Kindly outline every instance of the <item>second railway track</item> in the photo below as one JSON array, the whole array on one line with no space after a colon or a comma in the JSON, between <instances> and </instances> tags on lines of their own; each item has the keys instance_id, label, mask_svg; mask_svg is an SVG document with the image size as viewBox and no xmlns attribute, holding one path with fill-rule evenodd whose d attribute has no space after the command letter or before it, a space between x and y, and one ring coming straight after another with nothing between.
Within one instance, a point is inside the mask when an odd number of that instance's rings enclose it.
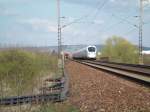
<instances>
[{"instance_id":1,"label":"second railway track","mask_svg":"<svg viewBox=\"0 0 150 112\"><path fill-rule=\"evenodd\" d=\"M47 81L55 83L53 86L49 87L47 87L41 88L41 94L34 95L24 96L16 96L12 97L0 98L0 106L11 106L27 104L37 104L49 102L54 103L52 102L56 103L54 102L59 102L63 101L67 99L68 89L68 80L69 80L67 75L66 74L65 72L64 75L64 76L60 78L56 79L48 79L44 81ZM49 91L48 92L48 93L45 92Z\"/></svg>"},{"instance_id":2,"label":"second railway track","mask_svg":"<svg viewBox=\"0 0 150 112\"><path fill-rule=\"evenodd\" d=\"M109 72L114 73L120 76L132 79L133 80L141 83L147 86L150 86L150 66L142 65L127 64L119 63L103 62L97 61L81 60L75 60L75 61L85 65L87 65L94 68L103 70Z\"/></svg>"}]
</instances>

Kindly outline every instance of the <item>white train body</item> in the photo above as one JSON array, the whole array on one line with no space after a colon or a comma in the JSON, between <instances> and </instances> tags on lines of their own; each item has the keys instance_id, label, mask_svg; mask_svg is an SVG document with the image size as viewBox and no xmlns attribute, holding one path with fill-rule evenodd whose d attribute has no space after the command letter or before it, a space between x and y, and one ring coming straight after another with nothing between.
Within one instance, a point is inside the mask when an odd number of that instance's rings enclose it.
<instances>
[{"instance_id":1,"label":"white train body","mask_svg":"<svg viewBox=\"0 0 150 112\"><path fill-rule=\"evenodd\" d=\"M72 56L74 59L96 59L97 50L96 46L87 46L87 47L79 50L73 53Z\"/></svg>"},{"instance_id":2,"label":"white train body","mask_svg":"<svg viewBox=\"0 0 150 112\"><path fill-rule=\"evenodd\" d=\"M142 51L142 54L149 55L150 55L150 50L146 51Z\"/></svg>"}]
</instances>

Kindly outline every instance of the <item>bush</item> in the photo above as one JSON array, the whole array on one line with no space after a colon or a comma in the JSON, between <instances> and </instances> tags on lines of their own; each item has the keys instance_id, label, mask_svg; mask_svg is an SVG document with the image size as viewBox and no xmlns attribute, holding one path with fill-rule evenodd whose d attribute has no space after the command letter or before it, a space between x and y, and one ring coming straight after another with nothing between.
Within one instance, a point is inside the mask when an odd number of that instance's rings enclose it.
<instances>
[{"instance_id":1,"label":"bush","mask_svg":"<svg viewBox=\"0 0 150 112\"><path fill-rule=\"evenodd\" d=\"M20 50L8 50L6 51L1 51L0 54L0 79L1 83L2 81L6 83L13 92L17 93L19 90L20 94L21 94L26 91L29 87L32 87L32 85L35 79L39 76L41 72L56 72L57 70L57 57L55 56L51 56L51 55L47 53L39 53L31 52ZM21 87L19 87L19 82L20 84Z\"/></svg>"},{"instance_id":2,"label":"bush","mask_svg":"<svg viewBox=\"0 0 150 112\"><path fill-rule=\"evenodd\" d=\"M109 57L110 61L120 62L125 63L130 63L135 64L133 63L138 63L138 49L128 41L125 39L121 37L113 36L113 37L106 40L106 44L102 50L102 57Z\"/></svg>"}]
</instances>

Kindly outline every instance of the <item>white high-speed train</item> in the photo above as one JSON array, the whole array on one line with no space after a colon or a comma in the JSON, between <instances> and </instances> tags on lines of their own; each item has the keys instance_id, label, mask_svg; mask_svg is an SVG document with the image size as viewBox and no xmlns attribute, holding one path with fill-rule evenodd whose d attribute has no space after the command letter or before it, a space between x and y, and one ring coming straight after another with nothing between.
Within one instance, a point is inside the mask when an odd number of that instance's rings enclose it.
<instances>
[{"instance_id":1,"label":"white high-speed train","mask_svg":"<svg viewBox=\"0 0 150 112\"><path fill-rule=\"evenodd\" d=\"M150 55L150 50L146 50L148 51L142 51L142 54L149 55Z\"/></svg>"},{"instance_id":2,"label":"white high-speed train","mask_svg":"<svg viewBox=\"0 0 150 112\"><path fill-rule=\"evenodd\" d=\"M72 54L72 58L77 59L96 59L97 50L96 46L88 46L84 48L77 51Z\"/></svg>"}]
</instances>

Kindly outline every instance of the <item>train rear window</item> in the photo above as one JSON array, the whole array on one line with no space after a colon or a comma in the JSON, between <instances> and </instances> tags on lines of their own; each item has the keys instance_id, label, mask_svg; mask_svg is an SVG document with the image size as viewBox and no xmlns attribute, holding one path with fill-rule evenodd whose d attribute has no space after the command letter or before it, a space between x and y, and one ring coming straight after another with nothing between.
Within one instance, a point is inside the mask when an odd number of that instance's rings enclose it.
<instances>
[{"instance_id":1,"label":"train rear window","mask_svg":"<svg viewBox=\"0 0 150 112\"><path fill-rule=\"evenodd\" d=\"M88 50L90 52L95 52L95 48L93 47L89 47Z\"/></svg>"}]
</instances>

